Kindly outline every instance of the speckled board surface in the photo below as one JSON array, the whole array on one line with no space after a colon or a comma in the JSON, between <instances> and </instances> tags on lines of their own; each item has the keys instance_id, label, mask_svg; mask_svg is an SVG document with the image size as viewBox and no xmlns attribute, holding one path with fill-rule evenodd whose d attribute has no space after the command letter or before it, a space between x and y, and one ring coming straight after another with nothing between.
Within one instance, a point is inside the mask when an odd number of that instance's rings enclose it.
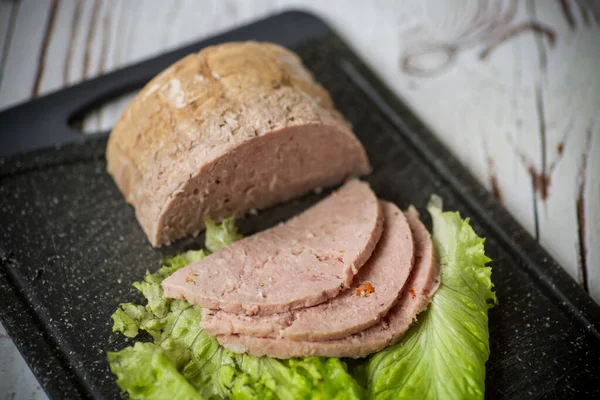
<instances>
[{"instance_id":1,"label":"speckled board surface","mask_svg":"<svg viewBox=\"0 0 600 400\"><path fill-rule=\"evenodd\" d=\"M470 217L476 231L487 238L486 248L493 261L493 278L501 305L490 312L491 355L487 375L488 398L593 398L600 394L600 309L474 179L449 155L415 117L370 72L322 22L306 14L287 13L256 24L252 29L243 29L147 62L136 71L135 66L63 92L65 102L90 104L116 92L127 90L153 75L181 55L217 41L258 38L276 40L295 49L322 84L331 92L336 105L353 124L370 157L375 170L367 179L379 196L405 207L415 203L427 223L431 223L423 209L432 193L442 196L446 208ZM202 236L159 250L152 249L110 177L105 173L104 139L78 140L59 149L41 150L29 154L0 158L0 317L48 394L54 398L117 398L120 394L106 363L105 351L122 349L129 341L111 332L111 315L119 302L140 300L130 283L141 278L146 269L155 270L162 256L187 248L200 247ZM52 117L43 118L61 99L61 93L0 115L0 142L4 147L16 142L21 152L41 134L34 130L36 121L47 121L42 131L50 131L64 143L72 141ZM287 218L314 203L325 194L308 196L239 221L244 233L255 232ZM300 36L289 27L294 23L305 32ZM89 93L102 93L92 100Z\"/></svg>"}]
</instances>

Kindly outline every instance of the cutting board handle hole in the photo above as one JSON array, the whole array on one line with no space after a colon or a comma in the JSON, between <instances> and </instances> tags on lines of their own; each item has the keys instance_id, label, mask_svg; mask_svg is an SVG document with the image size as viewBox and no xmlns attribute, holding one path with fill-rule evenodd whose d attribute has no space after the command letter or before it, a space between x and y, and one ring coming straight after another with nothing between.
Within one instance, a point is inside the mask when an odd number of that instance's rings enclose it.
<instances>
[{"instance_id":1,"label":"cutting board handle hole","mask_svg":"<svg viewBox=\"0 0 600 400\"><path fill-rule=\"evenodd\" d=\"M69 119L68 123L71 128L81 134L88 136L104 133L111 130L119 117L126 107L142 88L136 88L136 89L111 97L106 100L81 109L74 113Z\"/></svg>"}]
</instances>

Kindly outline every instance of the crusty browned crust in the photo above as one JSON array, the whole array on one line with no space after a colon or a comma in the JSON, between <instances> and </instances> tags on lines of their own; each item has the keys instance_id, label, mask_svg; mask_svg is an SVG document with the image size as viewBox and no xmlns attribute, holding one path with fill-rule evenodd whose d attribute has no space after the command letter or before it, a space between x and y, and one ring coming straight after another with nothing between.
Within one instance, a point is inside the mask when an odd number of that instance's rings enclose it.
<instances>
[{"instance_id":1,"label":"crusty browned crust","mask_svg":"<svg viewBox=\"0 0 600 400\"><path fill-rule=\"evenodd\" d=\"M135 207L137 218L152 244L157 246L196 232L202 228L202 216L207 215L218 219L229 214L239 214L254 208L262 208L293 197L320 186L338 183L347 177L368 173L369 167L365 152L345 121L335 109L327 92L315 82L296 55L279 46L267 43L246 42L225 44L207 48L196 54L189 55L168 68L148 83L122 114L110 136L107 149L108 169L128 203ZM326 156L348 158L325 173L315 174L313 178L295 186L293 181L288 192L282 184L261 198L261 192L255 193L251 200L230 201L237 195L221 188L215 191L214 185L220 184L220 175L226 175L232 163L226 158L236 150L259 143L268 149L272 139L255 140L276 133L286 134L292 140L310 129L326 131L313 133L326 146L342 146L345 154L332 152ZM255 161L239 159L241 170L251 168ZM313 150L301 148L295 154L310 156ZM268 166L259 167L263 180L269 173ZM195 207L195 218L189 219L189 207ZM278 168L285 168L287 160L279 160ZM240 153L252 155L252 148L247 148ZM327 171L329 165L316 165L322 170ZM241 175L238 180L252 179ZM216 172L217 166L226 170ZM259 185L256 190L267 190Z\"/></svg>"}]
</instances>

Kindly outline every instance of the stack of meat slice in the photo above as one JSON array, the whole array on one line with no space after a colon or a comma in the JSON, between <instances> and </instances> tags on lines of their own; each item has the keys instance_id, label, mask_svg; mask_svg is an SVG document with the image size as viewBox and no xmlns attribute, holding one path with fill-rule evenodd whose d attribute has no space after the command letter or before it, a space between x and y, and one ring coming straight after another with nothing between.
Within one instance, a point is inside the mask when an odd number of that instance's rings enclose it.
<instances>
[{"instance_id":1,"label":"stack of meat slice","mask_svg":"<svg viewBox=\"0 0 600 400\"><path fill-rule=\"evenodd\" d=\"M439 273L430 236L412 207L404 214L392 203L379 200L366 183L352 180L313 207L287 222L239 241L226 248L180 270L162 283L166 297L181 298L203 307L202 327L225 347L235 352L280 358L288 358L315 355L330 357L362 357L378 351L399 340L420 312L426 308L439 283Z\"/></svg>"}]
</instances>

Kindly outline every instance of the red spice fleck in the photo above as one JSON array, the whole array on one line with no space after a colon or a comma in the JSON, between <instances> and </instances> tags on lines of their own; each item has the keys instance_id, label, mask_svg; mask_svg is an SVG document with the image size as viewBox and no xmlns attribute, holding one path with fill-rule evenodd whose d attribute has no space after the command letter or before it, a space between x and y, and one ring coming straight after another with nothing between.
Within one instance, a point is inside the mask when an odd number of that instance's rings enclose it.
<instances>
[{"instance_id":1,"label":"red spice fleck","mask_svg":"<svg viewBox=\"0 0 600 400\"><path fill-rule=\"evenodd\" d=\"M373 293L375 292L375 289L371 283L367 282L365 282L357 289L356 290L356 295L362 297L368 297Z\"/></svg>"},{"instance_id":2,"label":"red spice fleck","mask_svg":"<svg viewBox=\"0 0 600 400\"><path fill-rule=\"evenodd\" d=\"M414 299L416 297L416 293L414 289L412 287L411 289L410 287L409 292Z\"/></svg>"}]
</instances>

